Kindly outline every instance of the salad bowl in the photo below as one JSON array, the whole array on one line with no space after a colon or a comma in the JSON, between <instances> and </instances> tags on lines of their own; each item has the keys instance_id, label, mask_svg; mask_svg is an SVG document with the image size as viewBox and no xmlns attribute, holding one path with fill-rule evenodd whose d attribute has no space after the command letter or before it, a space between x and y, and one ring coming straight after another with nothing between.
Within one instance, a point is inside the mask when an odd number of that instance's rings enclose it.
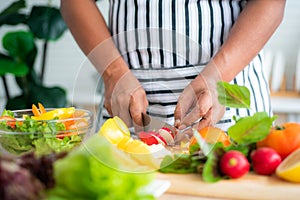
<instances>
[{"instance_id":1,"label":"salad bowl","mask_svg":"<svg viewBox=\"0 0 300 200\"><path fill-rule=\"evenodd\" d=\"M0 118L0 147L2 152L17 155L33 151L38 155L43 155L55 152L56 153L68 151L81 144L82 142L91 132L93 128L93 114L91 111L83 109L75 109L74 107L64 108L53 108L45 109L41 104L38 109L35 105L32 109L16 110L4 110Z\"/></svg>"}]
</instances>

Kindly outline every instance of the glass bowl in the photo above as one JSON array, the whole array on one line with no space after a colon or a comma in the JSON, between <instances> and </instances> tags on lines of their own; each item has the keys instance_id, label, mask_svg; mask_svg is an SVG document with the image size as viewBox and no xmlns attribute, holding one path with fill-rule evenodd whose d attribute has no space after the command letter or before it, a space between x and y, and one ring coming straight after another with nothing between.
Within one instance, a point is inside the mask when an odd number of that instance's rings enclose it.
<instances>
[{"instance_id":1,"label":"glass bowl","mask_svg":"<svg viewBox=\"0 0 300 200\"><path fill-rule=\"evenodd\" d=\"M43 155L55 152L56 153L68 151L81 144L81 143L89 134L93 128L93 113L87 110L73 108L72 114L62 117L55 117L51 120L47 120L39 118L34 118L34 115L31 109L9 111L14 116L13 118L0 116L0 143L2 151L15 155L26 153L33 151L38 155ZM52 108L54 109L46 109L46 113L50 113L52 111L56 112L57 110L61 111L67 108L59 109Z\"/></svg>"}]
</instances>

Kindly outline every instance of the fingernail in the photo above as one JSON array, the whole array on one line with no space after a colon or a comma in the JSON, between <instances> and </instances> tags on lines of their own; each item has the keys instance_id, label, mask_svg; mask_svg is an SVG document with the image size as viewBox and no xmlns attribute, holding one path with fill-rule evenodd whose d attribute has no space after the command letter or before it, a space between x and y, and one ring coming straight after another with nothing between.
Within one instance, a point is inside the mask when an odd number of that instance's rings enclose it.
<instances>
[{"instance_id":1,"label":"fingernail","mask_svg":"<svg viewBox=\"0 0 300 200\"><path fill-rule=\"evenodd\" d=\"M181 122L180 119L176 119L174 123L174 126L177 127L179 126Z\"/></svg>"}]
</instances>

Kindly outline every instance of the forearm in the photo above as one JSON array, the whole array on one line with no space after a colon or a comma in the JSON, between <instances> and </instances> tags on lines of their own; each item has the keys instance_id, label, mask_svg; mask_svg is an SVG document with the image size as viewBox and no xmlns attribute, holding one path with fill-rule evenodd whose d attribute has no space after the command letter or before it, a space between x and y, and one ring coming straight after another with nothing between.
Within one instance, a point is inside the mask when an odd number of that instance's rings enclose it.
<instances>
[{"instance_id":1,"label":"forearm","mask_svg":"<svg viewBox=\"0 0 300 200\"><path fill-rule=\"evenodd\" d=\"M96 5L94 0L61 0L61 11L62 15L72 34L77 43L84 53L91 61L94 65L98 71L105 79L109 79L112 74L121 74L122 70L125 73L128 69L127 65L125 64L113 42L105 21L102 15ZM114 73L114 71L118 71L118 73Z\"/></svg>"},{"instance_id":2,"label":"forearm","mask_svg":"<svg viewBox=\"0 0 300 200\"><path fill-rule=\"evenodd\" d=\"M264 46L281 22L283 17L285 4L285 0L249 0L246 6L233 26L227 39L202 74L210 73L208 74L215 73L215 76L224 81L230 81L241 71L242 71L259 52Z\"/></svg>"}]
</instances>

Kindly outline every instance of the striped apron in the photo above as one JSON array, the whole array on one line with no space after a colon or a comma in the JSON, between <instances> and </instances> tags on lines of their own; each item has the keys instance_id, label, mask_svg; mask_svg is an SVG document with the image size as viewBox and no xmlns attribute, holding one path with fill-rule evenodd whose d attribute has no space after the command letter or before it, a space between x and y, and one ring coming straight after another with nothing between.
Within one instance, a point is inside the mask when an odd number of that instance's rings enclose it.
<instances>
[{"instance_id":1,"label":"striped apron","mask_svg":"<svg viewBox=\"0 0 300 200\"><path fill-rule=\"evenodd\" d=\"M247 2L244 0L110 0L109 26L113 39L121 54L134 74L141 83L146 92L149 103L148 113L172 124L174 123L174 110L179 96L188 83L196 77L215 54L226 39L232 26ZM225 130L233 124L232 115L246 116L258 111L267 111L270 115L271 113L268 83L264 75L262 66L263 62L261 53L254 58L252 62L242 70L232 82L233 83L246 86L250 90L251 96L251 109L239 109L227 108L223 118L216 125ZM103 117L109 117L104 108Z\"/></svg>"}]
</instances>

